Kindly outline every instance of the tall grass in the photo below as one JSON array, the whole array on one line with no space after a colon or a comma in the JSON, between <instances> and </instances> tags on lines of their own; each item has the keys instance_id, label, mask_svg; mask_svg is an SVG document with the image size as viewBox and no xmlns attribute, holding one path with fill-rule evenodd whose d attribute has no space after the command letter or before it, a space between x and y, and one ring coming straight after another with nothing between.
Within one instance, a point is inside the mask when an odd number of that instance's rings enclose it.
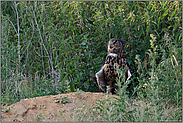
<instances>
[{"instance_id":1,"label":"tall grass","mask_svg":"<svg viewBox=\"0 0 183 123\"><path fill-rule=\"evenodd\" d=\"M165 71L167 75L172 74L175 76L179 73L179 77L181 77L180 71L171 71L174 69L171 64L166 64L168 68L172 70L167 71L164 69L160 69L161 63L160 66L156 66L154 57L156 48L155 48L153 43L156 41L156 37L153 35L151 35L151 47L154 51L149 50L150 61L151 61L150 65L152 69L149 72L149 80L140 80L140 85L143 85L144 89L136 89L138 94L135 98L129 97L126 90L128 86L132 81L128 79L128 82L124 84L125 78L125 69L118 69L117 72L119 76L117 79L117 84L120 90L116 90L119 95L119 98L113 97L109 98L108 94L106 94L106 98L102 100L97 101L98 106L92 108L94 110L90 110L90 114L82 113L78 114L78 121L85 122L96 122L100 121L105 122L182 122L182 97L181 82L178 83L178 81L171 78L169 78L169 81L165 80L161 80L165 73ZM139 63L139 68L141 68L143 64ZM167 93L172 93L171 95L167 95ZM169 89L173 87L175 89ZM114 98L113 100L110 98Z\"/></svg>"},{"instance_id":2,"label":"tall grass","mask_svg":"<svg viewBox=\"0 0 183 123\"><path fill-rule=\"evenodd\" d=\"M182 99L182 76L181 72L182 56L181 52L182 50L182 2L178 1L93 1L87 1L83 2L75 1L56 1L46 2L24 1L20 2L6 1L1 2L2 13L1 18L2 22L1 27L1 98L2 103L14 103L24 98L28 98L38 96L51 95L75 91L78 89L85 91L90 91L99 92L94 77L95 73L99 70L104 63L107 52L107 43L112 38L117 38L126 41L126 47L127 59L133 78L128 85L126 90L115 103L108 102L108 108L104 109L98 107L103 113L100 118L104 121L128 121L127 119L134 121L159 121L163 120L174 121L180 121L180 110ZM142 102L138 104L140 108L129 108L133 102L131 102L131 97L135 97ZM171 112L161 103L166 103L174 105L175 112ZM124 114L119 113L124 111L126 109ZM151 106L146 106L146 102ZM125 88L121 91L124 92Z\"/></svg>"}]
</instances>

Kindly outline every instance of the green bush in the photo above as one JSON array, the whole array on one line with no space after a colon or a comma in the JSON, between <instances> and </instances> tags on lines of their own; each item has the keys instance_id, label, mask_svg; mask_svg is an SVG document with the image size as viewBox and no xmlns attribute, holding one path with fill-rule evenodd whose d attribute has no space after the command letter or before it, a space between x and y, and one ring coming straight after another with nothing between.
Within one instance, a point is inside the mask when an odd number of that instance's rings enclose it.
<instances>
[{"instance_id":1,"label":"green bush","mask_svg":"<svg viewBox=\"0 0 183 123\"><path fill-rule=\"evenodd\" d=\"M156 77L157 73L160 74L159 71L155 72L155 67L150 71L151 75L148 84L145 88L145 92L141 91L143 90L138 90L138 97L134 98L129 97L126 90L128 86L131 82L131 80L128 80L128 82L124 84L121 84L124 82L125 78L125 68L121 70L119 69L117 70L119 77L118 79L117 77L117 83L118 87L123 87L119 89L121 90L116 90L119 96L118 98L114 97L109 98L109 94L106 94L106 98L102 100L99 100L95 103L99 104L91 110L89 117L85 112L83 113L81 112L78 116L78 121L83 122L94 122L98 121L107 122L166 122L180 122L182 119L182 108L181 102L183 101L180 101L181 97L175 98L176 94L173 96L174 95L170 95L162 94L161 88L165 88L161 85L157 85L157 83L159 84L160 83L159 78L161 77ZM180 103L171 103L172 100L179 102ZM152 62L152 64L151 62L152 67L156 64ZM152 51L149 55L153 55ZM144 81L140 81L141 85ZM174 87L176 84L178 83L174 83Z\"/></svg>"},{"instance_id":2,"label":"green bush","mask_svg":"<svg viewBox=\"0 0 183 123\"><path fill-rule=\"evenodd\" d=\"M107 43L112 38L116 38L126 41L126 46L127 60L133 75L130 86L126 89L133 95L134 91L148 97L149 91L153 91L157 89L161 97L165 100L180 105L182 100L181 68L182 58L181 50L182 48L182 2L178 1L88 1L54 1L46 2L40 1L36 2L32 1L12 2L1 1L2 14L1 19L2 20L1 29L1 76L2 80L1 85L1 96L2 102L15 102L21 100L19 99L53 94L57 94L74 91L78 89L85 91L91 91L98 92L99 90L94 78L95 73L98 72L104 63L107 52ZM154 81L153 86L149 83Z\"/></svg>"}]
</instances>

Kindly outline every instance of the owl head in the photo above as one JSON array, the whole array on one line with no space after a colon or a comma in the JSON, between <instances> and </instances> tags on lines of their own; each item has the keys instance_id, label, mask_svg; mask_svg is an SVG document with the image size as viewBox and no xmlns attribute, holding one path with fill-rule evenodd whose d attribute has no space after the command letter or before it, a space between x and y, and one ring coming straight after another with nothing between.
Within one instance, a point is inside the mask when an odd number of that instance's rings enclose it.
<instances>
[{"instance_id":1,"label":"owl head","mask_svg":"<svg viewBox=\"0 0 183 123\"><path fill-rule=\"evenodd\" d=\"M108 48L108 53L112 53L119 54L122 50L123 52L124 48L125 42L121 40L117 39L111 39L110 41L109 39Z\"/></svg>"}]
</instances>

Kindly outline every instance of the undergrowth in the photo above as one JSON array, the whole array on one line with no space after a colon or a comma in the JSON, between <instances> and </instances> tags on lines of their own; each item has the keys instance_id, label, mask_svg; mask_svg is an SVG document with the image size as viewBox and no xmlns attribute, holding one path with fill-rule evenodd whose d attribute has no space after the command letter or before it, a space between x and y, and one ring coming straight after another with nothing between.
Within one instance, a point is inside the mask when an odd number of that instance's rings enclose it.
<instances>
[{"instance_id":1,"label":"undergrowth","mask_svg":"<svg viewBox=\"0 0 183 123\"><path fill-rule=\"evenodd\" d=\"M80 121L139 121L137 122L146 121L154 122L161 121L181 121L182 93L182 13L182 1L19 1L1 1L1 81L1 106L11 103L16 103L22 99L36 97L36 96L53 95L80 90L94 92L99 92L94 76L101 68L104 63L107 52L107 44L110 39L115 38L123 40L126 42L125 48L126 52L126 57L133 77L126 86L122 84L122 89L119 93L120 97L117 101L113 102L108 101L108 97L104 102L98 102L100 106L95 110L101 113L91 115L89 120L81 114ZM138 106L134 103L139 101ZM133 99L137 99L133 103Z\"/></svg>"},{"instance_id":2,"label":"undergrowth","mask_svg":"<svg viewBox=\"0 0 183 123\"><path fill-rule=\"evenodd\" d=\"M148 73L150 76L148 81L140 80L140 84L145 88L136 88L133 92L137 91L137 96L133 97L133 93L130 98L126 90L128 86L132 81L128 79L128 82L124 83L125 79L125 69L118 69L117 71L119 78L117 78L117 84L120 90L116 90L119 98L114 97L112 102L107 93L106 94L106 98L102 100L99 100L95 103L99 105L91 109L89 116L82 113L78 115L79 119L78 121L86 122L100 122L98 121L107 122L182 122L182 97L181 82L179 79L179 83L176 79L169 79L169 81L165 80L164 81L160 81L164 76L166 71L166 76L171 74L175 76L179 74L180 75L176 77L180 79L181 77L180 71L174 71L171 63L166 61L165 63L168 68L172 68L172 71L167 71L164 69L160 69L162 64L156 67L155 66L155 62L153 62L153 57L155 50L152 52L148 52L151 57L151 66L152 68L150 72ZM151 39L151 49L155 48L153 44L156 38L151 34L152 41ZM139 68L141 68L143 64L139 63ZM173 93L169 95L166 93ZM167 87L170 85L171 87ZM173 88L175 89L168 89Z\"/></svg>"}]
</instances>

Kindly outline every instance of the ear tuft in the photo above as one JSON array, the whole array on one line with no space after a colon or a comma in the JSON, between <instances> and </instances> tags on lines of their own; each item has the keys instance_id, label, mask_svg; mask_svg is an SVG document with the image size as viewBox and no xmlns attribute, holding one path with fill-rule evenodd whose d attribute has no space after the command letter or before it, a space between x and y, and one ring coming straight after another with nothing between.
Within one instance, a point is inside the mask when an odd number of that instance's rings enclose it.
<instances>
[{"instance_id":1,"label":"ear tuft","mask_svg":"<svg viewBox=\"0 0 183 123\"><path fill-rule=\"evenodd\" d=\"M120 41L121 41L125 46L126 42L122 40L117 40Z\"/></svg>"}]
</instances>

